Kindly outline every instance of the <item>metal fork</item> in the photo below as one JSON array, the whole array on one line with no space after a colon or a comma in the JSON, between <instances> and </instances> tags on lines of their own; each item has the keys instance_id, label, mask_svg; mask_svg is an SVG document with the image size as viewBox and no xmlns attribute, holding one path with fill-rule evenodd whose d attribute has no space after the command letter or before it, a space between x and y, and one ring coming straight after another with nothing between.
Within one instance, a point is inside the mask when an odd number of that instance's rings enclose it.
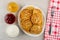
<instances>
[{"instance_id":1,"label":"metal fork","mask_svg":"<svg viewBox=\"0 0 60 40\"><path fill-rule=\"evenodd\" d=\"M52 21L54 14L53 16L55 8L55 7L54 5L51 9L51 19L49 31L49 36L51 34L52 30Z\"/></svg>"}]
</instances>

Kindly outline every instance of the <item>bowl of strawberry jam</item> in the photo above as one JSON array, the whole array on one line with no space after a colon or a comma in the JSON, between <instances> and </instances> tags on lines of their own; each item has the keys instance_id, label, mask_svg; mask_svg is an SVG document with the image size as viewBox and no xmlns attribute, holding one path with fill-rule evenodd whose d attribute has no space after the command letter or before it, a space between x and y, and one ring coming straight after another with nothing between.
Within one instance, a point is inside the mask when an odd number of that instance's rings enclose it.
<instances>
[{"instance_id":1,"label":"bowl of strawberry jam","mask_svg":"<svg viewBox=\"0 0 60 40\"><path fill-rule=\"evenodd\" d=\"M6 14L5 18L5 22L8 24L13 24L16 20L15 14L14 16L12 13L8 13L10 14Z\"/></svg>"}]
</instances>

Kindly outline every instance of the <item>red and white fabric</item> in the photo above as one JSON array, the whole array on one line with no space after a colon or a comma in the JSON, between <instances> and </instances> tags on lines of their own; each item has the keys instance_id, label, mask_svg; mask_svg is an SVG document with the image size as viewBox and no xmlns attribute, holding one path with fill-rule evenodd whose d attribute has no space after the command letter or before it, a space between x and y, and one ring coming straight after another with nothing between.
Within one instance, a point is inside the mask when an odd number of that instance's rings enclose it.
<instances>
[{"instance_id":1,"label":"red and white fabric","mask_svg":"<svg viewBox=\"0 0 60 40\"><path fill-rule=\"evenodd\" d=\"M48 12L47 17L46 26L45 31L44 40L60 40L60 0L50 0L48 8ZM49 31L50 25L49 27L51 20L51 10L53 6L57 7L54 9L54 13L53 16L54 14L52 21L52 31L50 35L49 36Z\"/></svg>"}]
</instances>

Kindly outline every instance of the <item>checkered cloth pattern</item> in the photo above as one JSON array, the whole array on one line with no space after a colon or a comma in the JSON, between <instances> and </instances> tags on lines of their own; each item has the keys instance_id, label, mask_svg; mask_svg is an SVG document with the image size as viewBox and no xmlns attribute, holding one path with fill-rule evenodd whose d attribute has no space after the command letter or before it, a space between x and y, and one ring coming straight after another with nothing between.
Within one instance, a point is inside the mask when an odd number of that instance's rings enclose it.
<instances>
[{"instance_id":1,"label":"checkered cloth pattern","mask_svg":"<svg viewBox=\"0 0 60 40\"><path fill-rule=\"evenodd\" d=\"M60 0L50 0L48 8L48 12L47 17L46 26L45 31L44 40L60 40ZM49 36L49 32L50 28L49 30L50 26L51 18L52 20L52 30L50 35ZM53 18L52 19L51 12L51 11L53 7L55 7L54 10Z\"/></svg>"}]
</instances>

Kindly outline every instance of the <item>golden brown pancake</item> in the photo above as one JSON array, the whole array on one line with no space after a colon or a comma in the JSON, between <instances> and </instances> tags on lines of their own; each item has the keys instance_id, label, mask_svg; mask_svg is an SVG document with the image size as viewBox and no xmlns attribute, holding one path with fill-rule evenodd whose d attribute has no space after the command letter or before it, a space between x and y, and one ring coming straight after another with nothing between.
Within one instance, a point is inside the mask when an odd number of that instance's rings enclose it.
<instances>
[{"instance_id":1,"label":"golden brown pancake","mask_svg":"<svg viewBox=\"0 0 60 40\"><path fill-rule=\"evenodd\" d=\"M42 27L38 25L33 25L30 31L32 34L38 34L42 31Z\"/></svg>"},{"instance_id":2,"label":"golden brown pancake","mask_svg":"<svg viewBox=\"0 0 60 40\"><path fill-rule=\"evenodd\" d=\"M29 32L29 31L32 26L32 24L30 20L22 20L21 23L22 27L25 31Z\"/></svg>"},{"instance_id":3,"label":"golden brown pancake","mask_svg":"<svg viewBox=\"0 0 60 40\"><path fill-rule=\"evenodd\" d=\"M36 9L33 10L33 15L31 16L31 20L33 24L39 24L40 26L40 24L43 20L42 12L40 10Z\"/></svg>"},{"instance_id":4,"label":"golden brown pancake","mask_svg":"<svg viewBox=\"0 0 60 40\"><path fill-rule=\"evenodd\" d=\"M32 11L27 9L25 9L21 11L20 18L23 20L31 19L30 18L32 14Z\"/></svg>"}]
</instances>

